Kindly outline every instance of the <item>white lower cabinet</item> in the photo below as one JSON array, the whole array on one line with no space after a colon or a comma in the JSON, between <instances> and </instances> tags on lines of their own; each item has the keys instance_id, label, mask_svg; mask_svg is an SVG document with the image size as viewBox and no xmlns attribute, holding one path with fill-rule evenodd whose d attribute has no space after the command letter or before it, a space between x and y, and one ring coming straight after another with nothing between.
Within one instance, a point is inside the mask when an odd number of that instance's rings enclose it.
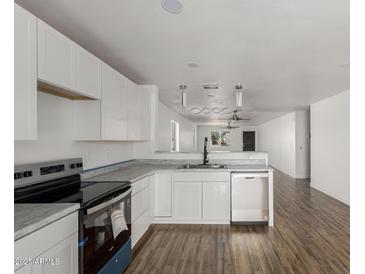
<instances>
[{"instance_id":1,"label":"white lower cabinet","mask_svg":"<svg viewBox=\"0 0 365 274\"><path fill-rule=\"evenodd\" d=\"M149 177L146 177L132 184L132 217L131 215L132 223L132 231L131 233L132 245L133 248L137 242L141 239L144 234L148 229L150 224L151 224L151 220L149 210L149 199L150 195L149 188Z\"/></svg>"},{"instance_id":2,"label":"white lower cabinet","mask_svg":"<svg viewBox=\"0 0 365 274\"><path fill-rule=\"evenodd\" d=\"M78 212L75 212L30 234L16 241L14 245L15 255L15 272L18 274L29 273L37 274L54 273L63 273L78 274ZM26 264L21 263L23 259L32 260L44 263Z\"/></svg>"},{"instance_id":3,"label":"white lower cabinet","mask_svg":"<svg viewBox=\"0 0 365 274\"><path fill-rule=\"evenodd\" d=\"M202 186L201 182L175 182L174 187L174 216L175 220L182 221L188 221L201 220L202 216L201 212L202 200Z\"/></svg>"},{"instance_id":4,"label":"white lower cabinet","mask_svg":"<svg viewBox=\"0 0 365 274\"><path fill-rule=\"evenodd\" d=\"M148 209L144 211L142 215L137 218L132 224L132 234L131 239L132 237L132 247L134 247L142 237L144 234L148 229L150 224L150 220L149 213Z\"/></svg>"},{"instance_id":5,"label":"white lower cabinet","mask_svg":"<svg viewBox=\"0 0 365 274\"><path fill-rule=\"evenodd\" d=\"M202 216L203 220L210 221L226 221L230 219L230 182L203 182L203 212Z\"/></svg>"},{"instance_id":6,"label":"white lower cabinet","mask_svg":"<svg viewBox=\"0 0 365 274\"><path fill-rule=\"evenodd\" d=\"M150 182L154 184L151 187L151 191L153 195L153 203L151 206L151 210L154 210L151 213L153 217L172 217L172 173L156 173Z\"/></svg>"},{"instance_id":7,"label":"white lower cabinet","mask_svg":"<svg viewBox=\"0 0 365 274\"><path fill-rule=\"evenodd\" d=\"M56 259L53 264L42 264L34 265L33 269L33 273L46 274L52 273L53 274L62 274L67 273L74 274L78 273L78 244L77 246L78 238L78 233L76 233L71 236L55 246L40 255L38 259Z\"/></svg>"},{"instance_id":8,"label":"white lower cabinet","mask_svg":"<svg viewBox=\"0 0 365 274\"><path fill-rule=\"evenodd\" d=\"M178 223L186 222L187 223L229 223L230 219L230 173L221 171L217 172L202 172L175 172L174 176L173 195L174 214L172 219Z\"/></svg>"}]
</instances>

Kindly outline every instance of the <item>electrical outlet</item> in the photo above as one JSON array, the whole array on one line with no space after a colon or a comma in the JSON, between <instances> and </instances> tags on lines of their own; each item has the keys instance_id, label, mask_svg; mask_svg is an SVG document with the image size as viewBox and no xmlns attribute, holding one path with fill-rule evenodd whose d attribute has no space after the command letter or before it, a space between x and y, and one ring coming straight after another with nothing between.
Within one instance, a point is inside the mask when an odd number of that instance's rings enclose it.
<instances>
[{"instance_id":1,"label":"electrical outlet","mask_svg":"<svg viewBox=\"0 0 365 274\"><path fill-rule=\"evenodd\" d=\"M106 159L110 159L111 154L110 151L106 151L105 153Z\"/></svg>"}]
</instances>

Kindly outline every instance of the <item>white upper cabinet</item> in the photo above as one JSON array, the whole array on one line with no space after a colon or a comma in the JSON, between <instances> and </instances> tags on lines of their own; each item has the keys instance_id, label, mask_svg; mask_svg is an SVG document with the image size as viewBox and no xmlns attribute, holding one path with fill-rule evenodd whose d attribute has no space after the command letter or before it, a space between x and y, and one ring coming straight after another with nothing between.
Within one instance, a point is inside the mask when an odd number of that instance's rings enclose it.
<instances>
[{"instance_id":1,"label":"white upper cabinet","mask_svg":"<svg viewBox=\"0 0 365 274\"><path fill-rule=\"evenodd\" d=\"M14 136L16 140L33 140L37 139L37 56L37 21L36 17L16 4L14 4L14 89Z\"/></svg>"},{"instance_id":2,"label":"white upper cabinet","mask_svg":"<svg viewBox=\"0 0 365 274\"><path fill-rule=\"evenodd\" d=\"M140 87L141 91L141 98L140 102L141 106L140 108L141 116L140 114L141 119L140 124L140 139L143 140L149 140L150 136L151 124L151 118L149 114L151 113L151 96L149 92L144 87Z\"/></svg>"},{"instance_id":3,"label":"white upper cabinet","mask_svg":"<svg viewBox=\"0 0 365 274\"><path fill-rule=\"evenodd\" d=\"M101 99L101 68L102 64L101 60L96 57L78 45L75 52L76 58L76 78L75 76L76 82L76 91L77 91L83 94L87 94L90 97L97 99Z\"/></svg>"},{"instance_id":4,"label":"white upper cabinet","mask_svg":"<svg viewBox=\"0 0 365 274\"><path fill-rule=\"evenodd\" d=\"M96 141L100 140L137 141L148 140L150 136L150 96L147 89L134 83L68 38L47 24L19 6L15 3L15 59L15 84L14 94L15 106L15 130L14 134L16 140L37 140L37 90L42 91L72 99L74 99L73 106L73 140ZM90 100L77 100L79 99L92 99Z\"/></svg>"},{"instance_id":5,"label":"white upper cabinet","mask_svg":"<svg viewBox=\"0 0 365 274\"><path fill-rule=\"evenodd\" d=\"M39 19L38 20L38 78L43 81L60 87L72 90L76 90L75 67L75 43L71 40Z\"/></svg>"},{"instance_id":6,"label":"white upper cabinet","mask_svg":"<svg viewBox=\"0 0 365 274\"><path fill-rule=\"evenodd\" d=\"M141 88L134 83L128 79L126 79L127 97L128 104L127 109L128 115L127 113L128 121L128 131L127 139L133 141L142 139L141 138L141 101L142 95Z\"/></svg>"},{"instance_id":7,"label":"white upper cabinet","mask_svg":"<svg viewBox=\"0 0 365 274\"><path fill-rule=\"evenodd\" d=\"M68 96L73 97L84 96L93 99L101 99L101 60L96 57L68 38L38 18L38 78L43 85L46 84L46 88L52 90L56 88L57 93L59 90L71 92Z\"/></svg>"},{"instance_id":8,"label":"white upper cabinet","mask_svg":"<svg viewBox=\"0 0 365 274\"><path fill-rule=\"evenodd\" d=\"M134 141L148 140L150 136L150 95L146 89L137 85L103 62L101 67L102 89L101 101L87 100L75 100L73 103L73 136L74 140L104 140L125 141L129 140Z\"/></svg>"},{"instance_id":9,"label":"white upper cabinet","mask_svg":"<svg viewBox=\"0 0 365 274\"><path fill-rule=\"evenodd\" d=\"M104 140L127 140L127 93L125 87L125 80L127 79L118 72L109 66L103 63L102 68L102 89L101 112L101 138ZM132 104L129 101L128 104Z\"/></svg>"}]
</instances>

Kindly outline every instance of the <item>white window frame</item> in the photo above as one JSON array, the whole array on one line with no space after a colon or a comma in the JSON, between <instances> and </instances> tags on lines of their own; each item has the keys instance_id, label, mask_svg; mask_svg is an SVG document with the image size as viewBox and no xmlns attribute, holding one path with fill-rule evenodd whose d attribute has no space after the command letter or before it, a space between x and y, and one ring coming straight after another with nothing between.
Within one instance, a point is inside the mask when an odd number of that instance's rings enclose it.
<instances>
[{"instance_id":1,"label":"white window frame","mask_svg":"<svg viewBox=\"0 0 365 274\"><path fill-rule=\"evenodd\" d=\"M173 152L179 152L180 150L180 137L179 122L175 121L176 120L171 120L170 127L170 151ZM175 136L173 136L173 128L175 128ZM175 140L175 148L174 146L173 137Z\"/></svg>"}]
</instances>

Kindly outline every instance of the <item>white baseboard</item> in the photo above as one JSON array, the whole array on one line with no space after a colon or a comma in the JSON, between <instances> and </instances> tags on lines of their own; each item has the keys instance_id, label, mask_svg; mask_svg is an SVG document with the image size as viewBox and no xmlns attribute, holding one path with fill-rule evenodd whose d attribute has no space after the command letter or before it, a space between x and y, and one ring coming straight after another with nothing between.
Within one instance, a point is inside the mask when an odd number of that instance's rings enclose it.
<instances>
[{"instance_id":1,"label":"white baseboard","mask_svg":"<svg viewBox=\"0 0 365 274\"><path fill-rule=\"evenodd\" d=\"M349 206L350 206L350 205L349 201L347 201L343 199L337 195L334 194L312 183L311 182L310 186L315 189L335 199Z\"/></svg>"},{"instance_id":2,"label":"white baseboard","mask_svg":"<svg viewBox=\"0 0 365 274\"><path fill-rule=\"evenodd\" d=\"M310 178L297 177L295 178L279 169L275 168L276 167L270 166L272 167L277 171L279 172L290 179L292 181L301 180L299 181L304 180L302 181L306 180L310 180Z\"/></svg>"}]
</instances>

